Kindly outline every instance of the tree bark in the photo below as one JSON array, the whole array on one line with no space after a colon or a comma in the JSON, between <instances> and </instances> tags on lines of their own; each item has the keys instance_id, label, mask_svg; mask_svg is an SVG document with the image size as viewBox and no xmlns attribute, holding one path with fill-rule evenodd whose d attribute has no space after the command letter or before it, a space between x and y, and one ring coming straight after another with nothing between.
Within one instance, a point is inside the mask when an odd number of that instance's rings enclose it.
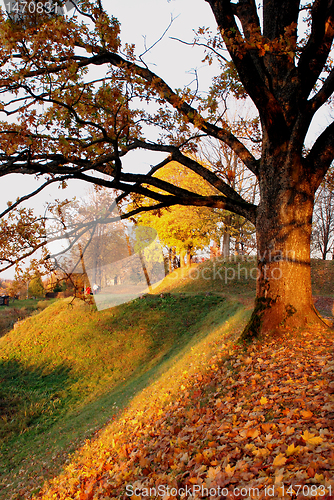
<instances>
[{"instance_id":1,"label":"tree bark","mask_svg":"<svg viewBox=\"0 0 334 500\"><path fill-rule=\"evenodd\" d=\"M187 248L187 266L191 266L192 260L192 252L193 246L189 244Z\"/></svg>"},{"instance_id":2,"label":"tree bark","mask_svg":"<svg viewBox=\"0 0 334 500\"><path fill-rule=\"evenodd\" d=\"M180 267L186 267L186 254L183 250L181 253L180 251Z\"/></svg>"},{"instance_id":3,"label":"tree bark","mask_svg":"<svg viewBox=\"0 0 334 500\"><path fill-rule=\"evenodd\" d=\"M288 174L283 178L278 190L274 175L264 175L260 183L261 195L261 202L258 208L256 228L257 232L258 255L257 284L255 308L250 320L243 333L242 338L248 340L262 333L289 328L302 327L322 321L314 307L312 298L311 281L310 245L312 225L312 216L315 190L305 172L300 168L300 175L294 176L294 182ZM273 170L267 167L267 171Z\"/></svg>"},{"instance_id":4,"label":"tree bark","mask_svg":"<svg viewBox=\"0 0 334 500\"><path fill-rule=\"evenodd\" d=\"M168 252L168 262L169 270L169 274L172 273L173 269L173 265L172 261L173 257L172 249L173 248L169 247Z\"/></svg>"},{"instance_id":5,"label":"tree bark","mask_svg":"<svg viewBox=\"0 0 334 500\"><path fill-rule=\"evenodd\" d=\"M228 229L225 229L223 236L222 254L224 258L225 258L229 257L230 253L230 233Z\"/></svg>"}]
</instances>

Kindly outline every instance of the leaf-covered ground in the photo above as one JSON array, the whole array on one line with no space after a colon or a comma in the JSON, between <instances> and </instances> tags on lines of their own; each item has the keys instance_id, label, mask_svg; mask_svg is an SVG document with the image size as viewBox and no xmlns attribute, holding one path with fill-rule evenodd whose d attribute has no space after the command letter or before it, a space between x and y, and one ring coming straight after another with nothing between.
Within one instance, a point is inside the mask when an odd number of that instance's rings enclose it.
<instances>
[{"instance_id":1,"label":"leaf-covered ground","mask_svg":"<svg viewBox=\"0 0 334 500\"><path fill-rule=\"evenodd\" d=\"M217 345L212 360L201 359L201 353L194 350L189 369L175 375L170 391L163 392L157 384L154 391L143 395L141 405L133 404L92 441L87 443L62 474L37 495L45 500L88 500L126 498L189 498L191 490L196 498L334 498L334 383L333 338L331 332L319 328L302 332L287 332L281 337L264 339L246 348L226 339Z\"/></svg>"}]
</instances>

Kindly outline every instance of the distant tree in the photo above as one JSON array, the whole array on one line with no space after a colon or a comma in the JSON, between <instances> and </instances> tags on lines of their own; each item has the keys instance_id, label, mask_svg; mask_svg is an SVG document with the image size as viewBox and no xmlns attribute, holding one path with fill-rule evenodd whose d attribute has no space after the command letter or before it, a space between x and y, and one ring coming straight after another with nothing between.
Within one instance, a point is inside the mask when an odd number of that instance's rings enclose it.
<instances>
[{"instance_id":1,"label":"distant tree","mask_svg":"<svg viewBox=\"0 0 334 500\"><path fill-rule=\"evenodd\" d=\"M148 274L154 272L154 277L158 271L156 264L158 256L152 254L153 249L150 245L156 237L156 232L148 229L144 231L131 222L126 225L122 222L113 192L105 188L96 186L90 190L83 199L66 203L60 208L56 206L57 217L55 219L55 227L52 227L52 239L57 234L60 241L62 240L65 248L50 256L54 263L54 267L57 272L67 284L72 283L73 288L82 288L81 283L94 289L94 284L98 287L104 287L117 284L124 280L133 283L140 281L144 273L147 284L151 283ZM140 259L135 258L135 253Z\"/></svg>"},{"instance_id":2,"label":"distant tree","mask_svg":"<svg viewBox=\"0 0 334 500\"><path fill-rule=\"evenodd\" d=\"M15 297L17 296L21 298L26 298L27 294L27 283L20 281L13 279L15 280L12 280L8 288L8 293L11 297Z\"/></svg>"},{"instance_id":3,"label":"distant tree","mask_svg":"<svg viewBox=\"0 0 334 500\"><path fill-rule=\"evenodd\" d=\"M314 211L313 221L312 245L314 250L320 252L323 260L326 260L327 256L331 251L334 257L334 187L328 178L319 189Z\"/></svg>"},{"instance_id":4,"label":"distant tree","mask_svg":"<svg viewBox=\"0 0 334 500\"><path fill-rule=\"evenodd\" d=\"M259 192L259 188L257 178L245 165L234 151L225 143L209 138L201 144L200 153L200 157L204 159L204 163L231 188L250 203L254 204L258 198ZM233 246L235 253L247 253L247 250L254 250L256 246L255 226L246 218L238 214L226 210L222 212L222 256L228 257ZM253 154L259 155L259 139L260 135L259 130L259 123L257 118L253 119L245 119L238 122L234 120L230 122L231 131L239 137L247 141ZM220 81L216 81L216 85L213 85L211 92L211 99L216 100L217 85ZM227 98L228 90L222 87L220 94L225 93ZM242 95L242 88L237 96ZM227 101L225 104L227 108Z\"/></svg>"},{"instance_id":5,"label":"distant tree","mask_svg":"<svg viewBox=\"0 0 334 500\"><path fill-rule=\"evenodd\" d=\"M42 297L44 297L45 293L45 291L41 276L39 273L35 273L34 277L32 279L29 284L28 288L29 296Z\"/></svg>"},{"instance_id":6,"label":"distant tree","mask_svg":"<svg viewBox=\"0 0 334 500\"><path fill-rule=\"evenodd\" d=\"M0 294L4 294L6 293L8 288L8 284L4 281L0 279Z\"/></svg>"},{"instance_id":7,"label":"distant tree","mask_svg":"<svg viewBox=\"0 0 334 500\"><path fill-rule=\"evenodd\" d=\"M115 200L115 193L102 187L92 187L81 200L73 200L60 208L56 207L57 217L56 223L58 227L57 231L53 229L53 235L58 234L58 239L66 240L68 251L61 250L58 261L58 271L68 273L81 273L86 274L86 280L88 285L87 271L90 277L91 285L95 283L101 284L105 280L104 269L107 265L127 257L131 251L127 238L124 224L120 222L120 218Z\"/></svg>"},{"instance_id":8,"label":"distant tree","mask_svg":"<svg viewBox=\"0 0 334 500\"><path fill-rule=\"evenodd\" d=\"M196 250L202 249L210 244L210 240L214 240L220 247L220 242L222 231L224 211L220 210L213 210L207 207L185 206L173 206L173 207L146 212L136 217L138 223L147 226L154 228L157 232L160 242L168 248L170 263L175 257L175 253L180 257L181 265L185 263L185 256L188 264L190 266L192 256ZM207 195L216 193L214 188L199 176L182 165L176 162L171 162L165 167L161 169L157 172L156 177L167 182L171 182L180 188L187 189L191 186L199 195ZM134 202L127 207L132 210L139 206L149 206L151 201L142 196L134 198Z\"/></svg>"}]
</instances>

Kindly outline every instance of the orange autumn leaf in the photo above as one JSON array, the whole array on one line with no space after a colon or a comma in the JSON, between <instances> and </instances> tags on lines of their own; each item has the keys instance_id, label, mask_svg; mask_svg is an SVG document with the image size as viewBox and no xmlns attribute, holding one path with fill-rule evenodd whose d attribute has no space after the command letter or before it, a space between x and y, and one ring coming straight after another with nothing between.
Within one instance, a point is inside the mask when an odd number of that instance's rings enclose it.
<instances>
[{"instance_id":1,"label":"orange autumn leaf","mask_svg":"<svg viewBox=\"0 0 334 500\"><path fill-rule=\"evenodd\" d=\"M265 433L269 433L270 429L271 429L272 425L271 423L264 423L266 424L262 424L262 428Z\"/></svg>"},{"instance_id":2,"label":"orange autumn leaf","mask_svg":"<svg viewBox=\"0 0 334 500\"><path fill-rule=\"evenodd\" d=\"M288 457L293 454L298 453L300 450L300 446L295 447L294 443L293 443L289 446L288 447L286 451L286 456Z\"/></svg>"},{"instance_id":3,"label":"orange autumn leaf","mask_svg":"<svg viewBox=\"0 0 334 500\"><path fill-rule=\"evenodd\" d=\"M313 413L311 411L307 410L303 410L302 412L301 410L301 414L303 418L303 419L307 419L312 417L313 415Z\"/></svg>"},{"instance_id":4,"label":"orange autumn leaf","mask_svg":"<svg viewBox=\"0 0 334 500\"><path fill-rule=\"evenodd\" d=\"M234 475L235 467L231 467L229 463L225 468L225 472L227 473L229 477L232 477Z\"/></svg>"},{"instance_id":5,"label":"orange autumn leaf","mask_svg":"<svg viewBox=\"0 0 334 500\"><path fill-rule=\"evenodd\" d=\"M287 459L281 452L280 454L276 456L273 462L273 466L278 467L284 465L286 463Z\"/></svg>"},{"instance_id":6,"label":"orange autumn leaf","mask_svg":"<svg viewBox=\"0 0 334 500\"><path fill-rule=\"evenodd\" d=\"M198 483L198 479L195 477L193 477L189 479L189 482L193 484L197 484Z\"/></svg>"}]
</instances>

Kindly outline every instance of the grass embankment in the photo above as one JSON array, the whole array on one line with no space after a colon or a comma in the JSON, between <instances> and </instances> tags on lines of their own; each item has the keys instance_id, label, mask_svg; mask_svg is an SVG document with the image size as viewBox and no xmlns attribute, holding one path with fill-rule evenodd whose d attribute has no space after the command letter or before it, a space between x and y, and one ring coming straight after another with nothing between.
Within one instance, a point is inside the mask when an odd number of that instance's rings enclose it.
<instances>
[{"instance_id":1,"label":"grass embankment","mask_svg":"<svg viewBox=\"0 0 334 500\"><path fill-rule=\"evenodd\" d=\"M67 458L84 440L102 426L138 393L174 363L176 359L242 308L241 304L224 300L221 296L200 294L190 296L154 295L100 313L83 303L78 303L70 309L66 300L55 303L39 314L23 321L18 327L0 340L1 415L0 424L1 447L2 498L8 499L20 490L22 495L40 485L44 479L56 473Z\"/></svg>"},{"instance_id":2,"label":"grass embankment","mask_svg":"<svg viewBox=\"0 0 334 500\"><path fill-rule=\"evenodd\" d=\"M2 336L12 329L15 323L25 318L30 316L34 313L38 313L50 304L50 301L44 300L35 299L17 300L10 299L10 306L0 306L0 337Z\"/></svg>"},{"instance_id":3,"label":"grass embankment","mask_svg":"<svg viewBox=\"0 0 334 500\"><path fill-rule=\"evenodd\" d=\"M327 392L332 365L328 364L333 343L325 332L304 332L300 338L286 338L283 349L281 342L251 347L246 353L233 345L249 313L241 304L251 304L255 283L251 273L254 263L233 262L224 263L207 262L193 268L189 277L187 269L179 270L162 283L154 293L164 293L98 313L82 303L70 310L64 301L53 305L39 315L27 320L16 330L0 340L0 348L4 356L1 372L4 407L2 434L3 442L3 498L29 498L32 491L57 472L72 451L110 419L115 418L93 442L87 444L43 498L108 498L121 495L126 485L138 481L142 484L217 484L234 485L250 483L266 485L296 478L309 484L326 485L332 465L328 452L331 444L326 429L331 402ZM330 264L325 273L320 273L323 284L330 280L334 268ZM293 356L297 363L295 371L290 369ZM315 288L320 281L316 272L313 278ZM318 438L318 447L312 448L312 438Z\"/></svg>"}]
</instances>

